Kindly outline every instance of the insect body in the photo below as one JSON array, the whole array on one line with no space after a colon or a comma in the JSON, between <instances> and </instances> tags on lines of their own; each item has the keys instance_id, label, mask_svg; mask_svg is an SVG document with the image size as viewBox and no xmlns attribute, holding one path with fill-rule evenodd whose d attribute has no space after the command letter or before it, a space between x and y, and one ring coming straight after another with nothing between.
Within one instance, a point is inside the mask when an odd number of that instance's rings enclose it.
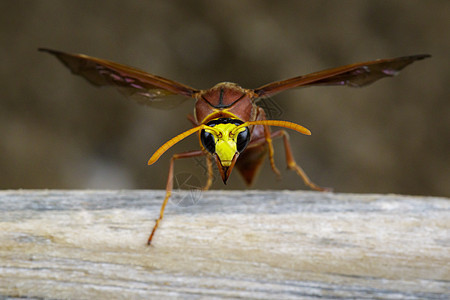
<instances>
[{"instance_id":1,"label":"insect body","mask_svg":"<svg viewBox=\"0 0 450 300\"><path fill-rule=\"evenodd\" d=\"M272 139L283 138L287 165L289 169L294 170L311 189L322 191L327 190L312 182L295 160L292 154L288 133L283 129L271 132L270 126L274 126L291 129L310 136L310 131L302 126L288 121L267 120L264 110L256 104L257 100L271 96L288 89L300 87L326 85L345 85L353 87L364 86L384 77L396 75L400 70L417 60L429 57L429 55L417 55L359 63L331 69L268 84L255 89L245 89L234 83L226 82L220 83L207 90L198 90L177 82L147 73L137 69L109 61L80 54L71 54L49 49L38 49L54 55L74 73L82 76L94 85L101 86L115 86L124 94L144 104L149 104L163 100L165 96L178 95L196 99L194 114L188 116L194 127L169 140L158 149L148 161L149 165L155 163L163 153L175 144L194 133L198 133L201 149L173 155L170 162L165 198L160 211L160 215L156 222L148 240L149 246L164 214L164 210L172 191L174 161L178 159L205 156L208 170L208 178L204 189L208 189L212 182L212 159L217 165L222 179L225 184L235 166L249 186L252 183L267 153L271 167L276 174L280 174L274 163L274 153Z\"/></svg>"}]
</instances>

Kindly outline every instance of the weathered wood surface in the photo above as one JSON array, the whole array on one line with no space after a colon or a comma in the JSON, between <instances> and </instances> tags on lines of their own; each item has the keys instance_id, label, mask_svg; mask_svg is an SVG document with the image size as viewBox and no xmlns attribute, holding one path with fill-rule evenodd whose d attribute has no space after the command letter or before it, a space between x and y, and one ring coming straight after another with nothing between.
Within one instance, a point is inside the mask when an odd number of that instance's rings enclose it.
<instances>
[{"instance_id":1,"label":"weathered wood surface","mask_svg":"<svg viewBox=\"0 0 450 300\"><path fill-rule=\"evenodd\" d=\"M187 197L177 205L178 198L168 205L165 217L151 247L146 247L146 239L157 215L164 195L163 191L4 191L0 193L0 297L19 297L88 299L223 298L289 299L330 298L433 299L448 299L450 295L450 200L444 198L399 196L393 195L359 195L310 192L254 191L213 191L200 194L178 194Z\"/></svg>"}]
</instances>

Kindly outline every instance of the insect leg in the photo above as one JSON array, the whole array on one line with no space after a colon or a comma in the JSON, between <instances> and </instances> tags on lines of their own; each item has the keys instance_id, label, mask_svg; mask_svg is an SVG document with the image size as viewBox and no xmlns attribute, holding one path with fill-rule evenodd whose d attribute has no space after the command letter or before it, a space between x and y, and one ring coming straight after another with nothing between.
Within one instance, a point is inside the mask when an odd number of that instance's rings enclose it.
<instances>
[{"instance_id":1,"label":"insect leg","mask_svg":"<svg viewBox=\"0 0 450 300\"><path fill-rule=\"evenodd\" d=\"M277 176L279 179L281 175L278 169L275 164L274 157L274 150L271 135L272 137L271 131L270 133L270 128L268 125L264 125L264 129L265 141L268 145L269 153L269 159L271 167L273 171Z\"/></svg>"},{"instance_id":2,"label":"insect leg","mask_svg":"<svg viewBox=\"0 0 450 300\"><path fill-rule=\"evenodd\" d=\"M160 215L156 222L150 235L147 244L150 245L153 237L158 227L161 220L163 219L164 213L165 208L169 199L170 198L173 186L173 175L174 161L177 159L184 158L188 158L205 155L205 153L201 150L195 150L197 151L192 151L173 155L170 161L169 171L167 183L166 188L166 195L160 210Z\"/></svg>"},{"instance_id":3,"label":"insect leg","mask_svg":"<svg viewBox=\"0 0 450 300\"><path fill-rule=\"evenodd\" d=\"M301 177L305 184L310 188L314 190L321 191L331 191L331 188L326 188L319 186L311 181L304 171L296 162L293 156L290 145L289 138L289 134L284 130L279 130L270 134L270 139L267 139L267 137L262 137L255 140L248 146L249 148L258 146L264 143L269 143L269 157L271 160L271 166L273 159L273 149L271 155L270 149L272 142L273 138L283 137L284 144L286 157L286 161L289 169L293 170Z\"/></svg>"},{"instance_id":4,"label":"insect leg","mask_svg":"<svg viewBox=\"0 0 450 300\"><path fill-rule=\"evenodd\" d=\"M330 188L326 188L319 186L310 180L309 178L304 171L296 162L293 156L289 140L289 134L284 130L280 130L273 133L271 137L277 137L282 136L283 138L285 150L286 160L288 168L295 171L302 179L307 186L314 190L321 191L331 191L331 189Z\"/></svg>"}]
</instances>

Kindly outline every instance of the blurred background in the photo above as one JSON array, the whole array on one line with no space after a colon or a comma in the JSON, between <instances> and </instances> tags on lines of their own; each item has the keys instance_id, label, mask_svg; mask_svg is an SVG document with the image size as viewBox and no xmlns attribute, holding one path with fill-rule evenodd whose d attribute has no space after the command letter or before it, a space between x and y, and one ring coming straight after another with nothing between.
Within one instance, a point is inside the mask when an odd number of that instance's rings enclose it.
<instances>
[{"instance_id":1,"label":"blurred background","mask_svg":"<svg viewBox=\"0 0 450 300\"><path fill-rule=\"evenodd\" d=\"M395 78L384 79L364 88L318 87L288 91L273 97L270 102L276 118L296 122L310 129L313 135L305 136L291 132L291 141L296 159L313 181L322 186L333 187L336 192L391 193L450 196L450 63L450 1L357 1L230 1L226 0L208 1L75 1L45 0L39 1L0 1L1 84L0 113L0 189L24 189L59 188L164 189L170 156L175 153L199 148L198 139L194 136L176 145L153 166L147 166L147 161L153 152L168 139L191 127L185 116L193 111L193 101L187 101L172 110L159 110L139 105L125 98L112 88L95 88L81 78L73 75L52 56L36 51L39 46L103 58L125 64L205 90L221 81L233 81L247 88L254 88L270 82L351 63L423 53L433 54L433 58L411 64ZM282 179L278 181L266 162L253 189L306 189L299 177L286 169L282 141L275 142L276 162L282 173ZM175 174L192 173L200 183L205 180L203 160L189 159L175 162ZM236 170L225 187L217 174L213 188L241 189L246 188Z\"/></svg>"}]
</instances>

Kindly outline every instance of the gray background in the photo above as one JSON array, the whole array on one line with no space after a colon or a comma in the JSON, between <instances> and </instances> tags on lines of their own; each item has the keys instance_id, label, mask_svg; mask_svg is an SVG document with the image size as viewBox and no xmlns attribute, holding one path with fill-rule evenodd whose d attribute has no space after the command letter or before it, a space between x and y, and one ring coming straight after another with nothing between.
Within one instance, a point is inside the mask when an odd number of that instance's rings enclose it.
<instances>
[{"instance_id":1,"label":"gray background","mask_svg":"<svg viewBox=\"0 0 450 300\"><path fill-rule=\"evenodd\" d=\"M174 110L159 110L138 105L125 99L113 89L99 89L76 77L52 57L36 51L38 47L46 47L113 60L205 90L220 81L236 82L247 88L254 88L269 82L355 62L429 52L434 58L412 64L396 78L382 80L366 88L321 87L285 92L271 99L281 110L277 118L296 122L309 128L313 134L309 137L291 132L291 142L298 162L315 182L342 192L370 192L439 195L450 196L450 162L449 55L450 1L182 1L175 1L1 1L0 6L1 79L0 118L0 188L164 188L170 154L198 148L198 140L193 137L177 145L152 166L146 164L149 157L165 141L191 127L185 116L192 112L193 102L188 100ZM285 171L284 153L281 141L275 144L277 166L282 170L282 181L277 181L267 162L254 187L261 189L304 189L304 185L294 173ZM203 183L204 171L201 164L194 159L176 163L176 173L189 172ZM235 171L226 188L245 188ZM219 179L214 182L214 188L225 188Z\"/></svg>"}]
</instances>

